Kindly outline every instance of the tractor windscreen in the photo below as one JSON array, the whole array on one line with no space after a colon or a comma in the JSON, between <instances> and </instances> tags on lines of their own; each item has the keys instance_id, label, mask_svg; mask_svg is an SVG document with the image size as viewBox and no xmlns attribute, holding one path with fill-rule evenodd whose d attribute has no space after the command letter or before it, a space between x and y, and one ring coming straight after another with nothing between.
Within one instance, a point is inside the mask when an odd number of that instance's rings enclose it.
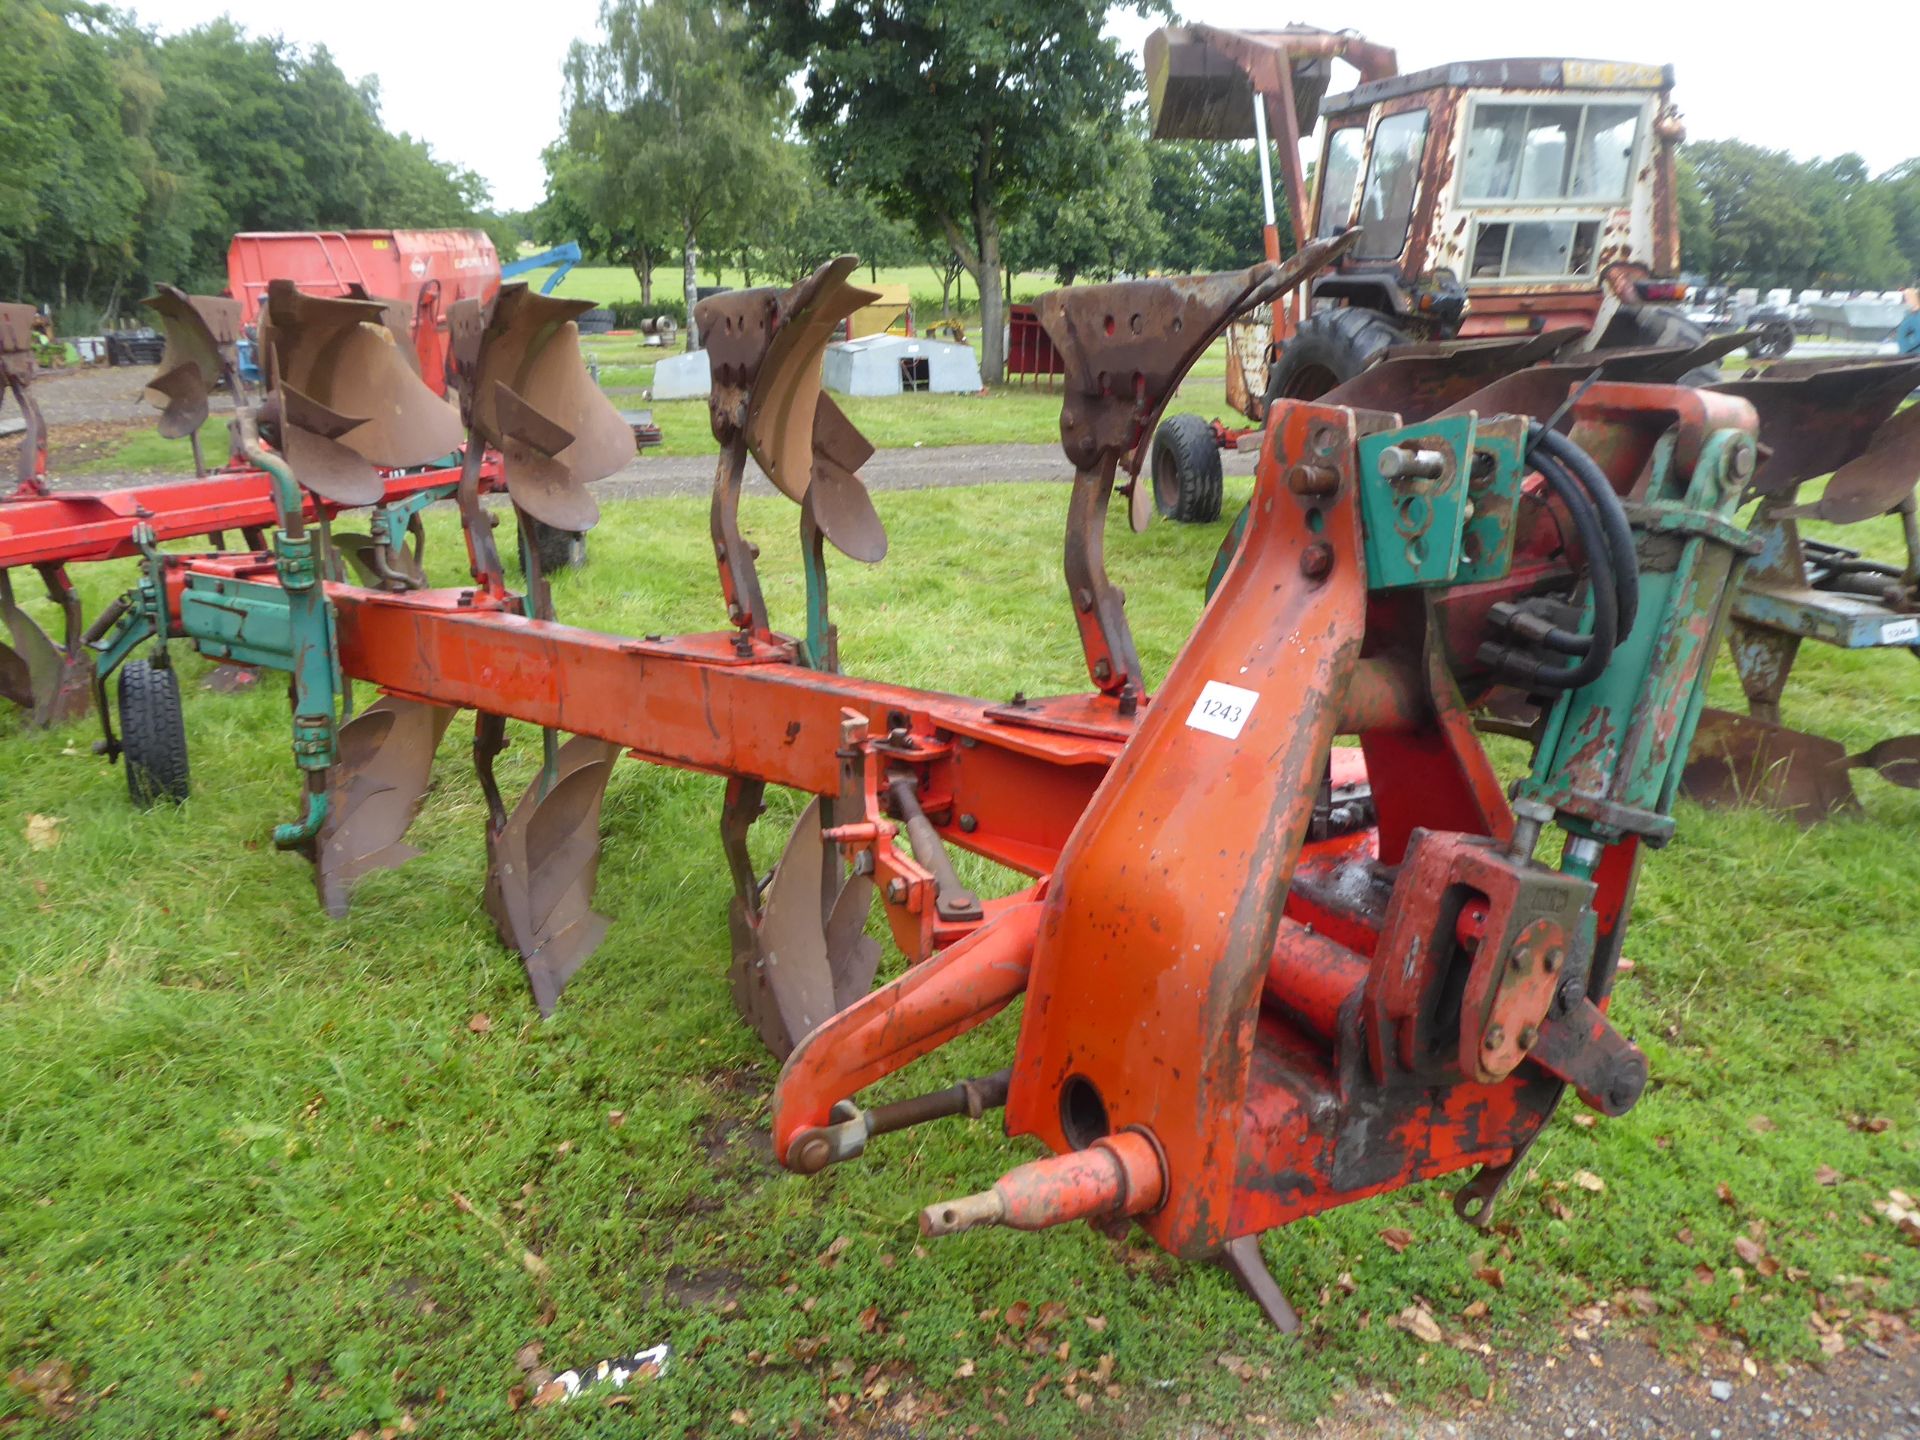
<instances>
[{"instance_id":1,"label":"tractor windscreen","mask_svg":"<svg viewBox=\"0 0 1920 1440\"><path fill-rule=\"evenodd\" d=\"M1463 202L1486 213L1476 223L1468 278L1539 280L1593 275L1605 212L1627 202L1644 106L1614 101L1558 100L1548 103L1477 98L1473 104L1461 188Z\"/></svg>"},{"instance_id":2,"label":"tractor windscreen","mask_svg":"<svg viewBox=\"0 0 1920 1440\"><path fill-rule=\"evenodd\" d=\"M1354 192L1359 179L1364 152L1365 137L1363 125L1352 125L1330 131L1327 141L1319 199L1319 222L1315 238L1330 238L1343 232L1350 222Z\"/></svg>"},{"instance_id":3,"label":"tractor windscreen","mask_svg":"<svg viewBox=\"0 0 1920 1440\"><path fill-rule=\"evenodd\" d=\"M1357 259L1383 261L1396 259L1406 247L1428 129L1428 111L1420 109L1385 117L1375 127L1372 159L1360 209L1361 236L1354 252Z\"/></svg>"}]
</instances>

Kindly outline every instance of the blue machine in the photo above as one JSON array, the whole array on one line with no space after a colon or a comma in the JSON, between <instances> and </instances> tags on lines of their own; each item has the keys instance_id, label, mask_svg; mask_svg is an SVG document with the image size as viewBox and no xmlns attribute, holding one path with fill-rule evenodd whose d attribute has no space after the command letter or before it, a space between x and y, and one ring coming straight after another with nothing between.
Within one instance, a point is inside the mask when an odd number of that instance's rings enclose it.
<instances>
[{"instance_id":1,"label":"blue machine","mask_svg":"<svg viewBox=\"0 0 1920 1440\"><path fill-rule=\"evenodd\" d=\"M526 273L551 266L558 267L539 287L539 294L550 294L569 271L583 258L580 246L575 242L567 242L537 255L502 264L501 275L502 281L508 281Z\"/></svg>"}]
</instances>

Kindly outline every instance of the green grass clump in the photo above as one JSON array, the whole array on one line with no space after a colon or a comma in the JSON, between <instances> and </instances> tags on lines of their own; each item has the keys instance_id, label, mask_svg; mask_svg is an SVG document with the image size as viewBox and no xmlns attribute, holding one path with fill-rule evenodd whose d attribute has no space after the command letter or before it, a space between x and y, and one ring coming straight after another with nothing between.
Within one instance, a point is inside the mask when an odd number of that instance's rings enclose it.
<instances>
[{"instance_id":1,"label":"green grass clump","mask_svg":"<svg viewBox=\"0 0 1920 1440\"><path fill-rule=\"evenodd\" d=\"M90 753L91 723L35 734L0 716L0 1369L73 1366L89 1436L345 1435L409 1417L433 1435L821 1433L843 1413L875 1433L1152 1434L1314 1416L1355 1388L1448 1406L1495 1383L1494 1362L1550 1346L1568 1308L1638 1290L1662 1339L1684 1345L1710 1326L1768 1360L1814 1354L1810 1311L1907 1309L1920 1297L1920 1256L1869 1208L1893 1185L1914 1189L1920 1122L1913 897L1920 892L1920 796L1862 774L1863 816L1803 833L1762 816L1680 812L1680 837L1646 866L1615 1017L1651 1054L1653 1086L1623 1121L1554 1121L1484 1237L1455 1222L1441 1184L1344 1208L1269 1236L1264 1250L1308 1324L1297 1340L1273 1334L1221 1273L1074 1225L1044 1236L992 1231L921 1246L912 1221L920 1204L979 1188L1037 1152L985 1123L948 1122L876 1140L866 1158L809 1180L784 1175L769 1156L767 1100L777 1068L731 1010L717 779L624 763L609 784L597 904L614 926L551 1022L539 1022L480 905L484 808L458 721L411 839L421 858L364 882L345 921L322 917L303 860L273 851L267 832L297 804L284 693L271 678L239 697L203 691L205 664L180 648L196 793L184 807L133 811L120 773ZM877 495L895 544L884 565L833 571L844 663L851 672L991 697L1081 689L1086 681L1057 565L1065 489L1006 487ZM562 615L619 634L713 628L724 619L698 500L608 505L586 569L555 582ZM1843 656L1809 645L1788 694L1788 720L1860 748L1920 715L1920 670L1899 656ZM1163 526L1108 542L1151 676L1163 674L1198 613L1200 584L1225 528ZM554 1370L662 1341L675 1347L671 1369L616 1410L593 1401L511 1416L523 1345ZM778 623L802 626L793 507L774 499L745 506ZM877 1088L892 1099L1006 1063L1016 1010ZM1388 1322L1418 1296L1463 1347L1424 1345ZM134 574L116 563L78 571L91 615ZM428 559L444 581L459 570L451 517L435 513ZM769 864L799 803L781 794L754 843ZM73 1433L14 1395L18 1434ZM539 746L521 730L507 778L524 782ZM1004 890L1010 877L967 861L968 883ZM1764 1275L1733 1248L1755 1240L1779 1269ZM1885 551L1897 533L1879 524L1850 530ZM1414 1236L1401 1254L1380 1239L1390 1226Z\"/></svg>"}]
</instances>

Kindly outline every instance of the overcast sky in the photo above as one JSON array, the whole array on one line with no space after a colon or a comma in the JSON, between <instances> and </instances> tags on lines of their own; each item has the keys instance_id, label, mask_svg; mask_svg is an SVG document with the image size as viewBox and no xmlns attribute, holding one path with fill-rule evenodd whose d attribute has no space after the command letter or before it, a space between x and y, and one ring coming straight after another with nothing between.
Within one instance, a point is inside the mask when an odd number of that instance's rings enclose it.
<instances>
[{"instance_id":1,"label":"overcast sky","mask_svg":"<svg viewBox=\"0 0 1920 1440\"><path fill-rule=\"evenodd\" d=\"M1188 17L1220 25L1269 26L1295 19L1332 28L1350 27L1397 49L1403 72L1451 60L1560 55L1675 64L1677 96L1693 139L1736 138L1807 157L1857 151L1876 172L1920 153L1920 104L1916 104L1915 57L1908 5L1880 0L1829 0L1813 11L1763 0L1737 6L1676 0L1610 16L1601 6L1494 3L1442 6L1429 0L1322 0L1322 9L1296 14L1267 0L1187 0ZM500 209L530 207L545 193L540 152L557 134L561 105L561 63L571 40L596 34L599 0L539 0L517 5L466 5L424 0L325 0L298 7L247 0L133 0L143 22L172 33L227 13L251 31L283 34L300 45L326 44L349 77L378 76L386 125L429 141L438 156L469 167L488 180ZM1126 16L1111 27L1136 53L1151 24ZM1844 58L1833 49L1834 36L1850 37Z\"/></svg>"}]
</instances>

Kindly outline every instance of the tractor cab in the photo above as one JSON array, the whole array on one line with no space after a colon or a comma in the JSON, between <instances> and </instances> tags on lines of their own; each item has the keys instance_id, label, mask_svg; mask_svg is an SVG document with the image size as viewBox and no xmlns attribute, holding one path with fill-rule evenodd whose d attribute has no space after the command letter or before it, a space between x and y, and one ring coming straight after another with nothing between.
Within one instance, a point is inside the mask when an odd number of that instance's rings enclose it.
<instances>
[{"instance_id":1,"label":"tractor cab","mask_svg":"<svg viewBox=\"0 0 1920 1440\"><path fill-rule=\"evenodd\" d=\"M1671 68L1618 62L1530 59L1455 64L1370 82L1322 102L1323 137L1310 233L1326 237L1358 226L1356 246L1314 288L1314 301L1337 300L1383 312L1423 340L1593 325L1608 289L1637 300L1636 283L1677 271L1678 249L1671 196L1673 148L1681 132L1671 105Z\"/></svg>"}]
</instances>

